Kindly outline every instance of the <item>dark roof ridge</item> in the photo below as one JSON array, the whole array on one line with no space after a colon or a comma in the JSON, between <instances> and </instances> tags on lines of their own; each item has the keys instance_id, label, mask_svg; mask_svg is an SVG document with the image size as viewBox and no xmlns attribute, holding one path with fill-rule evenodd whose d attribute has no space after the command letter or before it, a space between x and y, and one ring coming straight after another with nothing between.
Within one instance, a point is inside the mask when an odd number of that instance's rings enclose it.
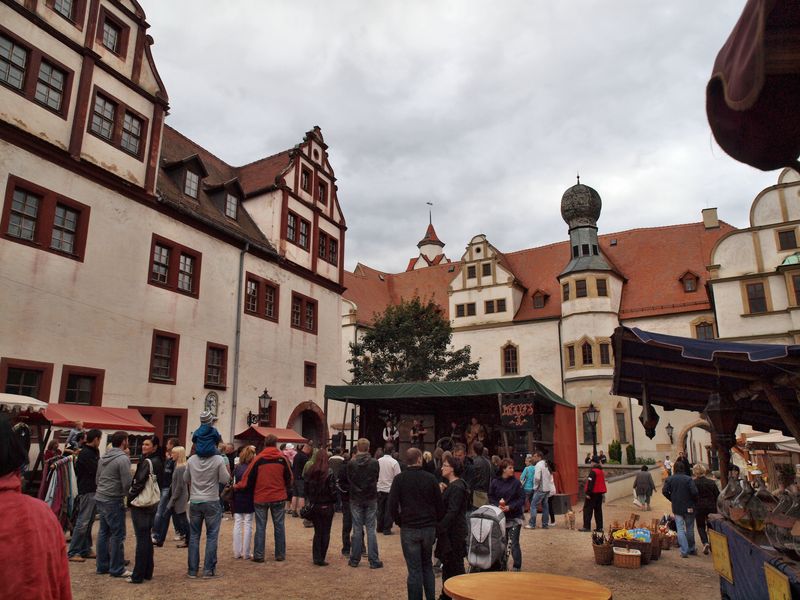
<instances>
[{"instance_id":1,"label":"dark roof ridge","mask_svg":"<svg viewBox=\"0 0 800 600\"><path fill-rule=\"evenodd\" d=\"M242 169L256 164L260 162L272 159L286 153L290 153L296 148L289 148L291 149L286 149L275 153L271 155L263 157L242 165L233 168Z\"/></svg>"},{"instance_id":2,"label":"dark roof ridge","mask_svg":"<svg viewBox=\"0 0 800 600\"><path fill-rule=\"evenodd\" d=\"M170 125L164 122L164 126L168 128L188 142L204 152L205 152L231 169L234 169L235 167L225 161L218 156L187 136ZM191 155L190 157L183 157L188 158L195 155Z\"/></svg>"}]
</instances>

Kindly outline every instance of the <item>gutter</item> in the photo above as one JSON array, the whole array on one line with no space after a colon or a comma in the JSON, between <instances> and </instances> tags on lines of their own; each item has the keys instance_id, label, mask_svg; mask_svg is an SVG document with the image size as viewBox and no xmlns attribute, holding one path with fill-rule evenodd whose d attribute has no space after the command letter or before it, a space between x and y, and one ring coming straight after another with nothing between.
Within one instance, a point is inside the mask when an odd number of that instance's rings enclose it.
<instances>
[{"instance_id":1,"label":"gutter","mask_svg":"<svg viewBox=\"0 0 800 600\"><path fill-rule=\"evenodd\" d=\"M244 261L245 255L249 250L249 242L246 242L240 253L239 261L238 284L236 310L236 322L234 352L233 379L232 390L231 419L231 426L230 441L232 442L235 435L235 428L238 398L241 335L242 313L243 290L244 270Z\"/></svg>"}]
</instances>

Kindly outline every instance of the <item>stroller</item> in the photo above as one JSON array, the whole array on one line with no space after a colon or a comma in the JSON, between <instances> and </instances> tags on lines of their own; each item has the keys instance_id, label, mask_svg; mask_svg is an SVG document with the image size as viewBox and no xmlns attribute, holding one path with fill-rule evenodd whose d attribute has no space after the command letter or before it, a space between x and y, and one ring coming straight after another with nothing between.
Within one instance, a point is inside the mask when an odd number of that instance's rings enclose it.
<instances>
[{"instance_id":1,"label":"stroller","mask_svg":"<svg viewBox=\"0 0 800 600\"><path fill-rule=\"evenodd\" d=\"M485 505L472 512L469 521L468 545L467 560L469 565L468 572L471 573L483 571L508 571L508 559L510 552L510 548L506 533L506 526L505 515L498 507L491 505Z\"/></svg>"}]
</instances>

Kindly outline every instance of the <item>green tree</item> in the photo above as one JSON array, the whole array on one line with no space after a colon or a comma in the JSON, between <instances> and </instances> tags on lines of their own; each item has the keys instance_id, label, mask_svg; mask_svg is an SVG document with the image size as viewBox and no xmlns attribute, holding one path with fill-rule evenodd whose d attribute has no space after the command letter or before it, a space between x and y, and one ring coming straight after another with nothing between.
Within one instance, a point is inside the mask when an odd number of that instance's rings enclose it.
<instances>
[{"instance_id":1,"label":"green tree","mask_svg":"<svg viewBox=\"0 0 800 600\"><path fill-rule=\"evenodd\" d=\"M424 302L418 297L387 307L383 313L376 316L373 325L360 342L350 343L352 384L377 384L424 381L456 381L476 378L479 362L470 362L470 346L457 349L451 348L452 330L449 321L442 316L440 308L431 300Z\"/></svg>"}]
</instances>

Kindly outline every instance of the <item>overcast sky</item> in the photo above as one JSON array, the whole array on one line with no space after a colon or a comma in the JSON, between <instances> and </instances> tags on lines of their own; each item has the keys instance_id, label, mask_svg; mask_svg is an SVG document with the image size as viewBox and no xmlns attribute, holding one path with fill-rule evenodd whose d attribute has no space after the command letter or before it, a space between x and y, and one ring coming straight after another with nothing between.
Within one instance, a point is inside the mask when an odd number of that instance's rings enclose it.
<instances>
[{"instance_id":1,"label":"overcast sky","mask_svg":"<svg viewBox=\"0 0 800 600\"><path fill-rule=\"evenodd\" d=\"M567 228L560 216L560 198L580 170L582 182L595 188L603 198L600 232L699 221L701 208L717 206L720 218L738 227L747 226L749 206L758 192L777 181L778 172L764 173L730 159L714 142L705 116L705 88L715 57L740 14L745 0L600 1L468 0L271 0L267 1L141 0L151 26L156 64L169 93L171 109L167 122L230 164L240 165L294 146L314 124L321 127L338 181L338 196L347 221L346 266L351 270L358 261L391 272L402 271L427 227L429 202L433 202L433 222L449 257L458 259L472 236L483 232L500 251L509 252L567 239Z\"/></svg>"}]
</instances>

